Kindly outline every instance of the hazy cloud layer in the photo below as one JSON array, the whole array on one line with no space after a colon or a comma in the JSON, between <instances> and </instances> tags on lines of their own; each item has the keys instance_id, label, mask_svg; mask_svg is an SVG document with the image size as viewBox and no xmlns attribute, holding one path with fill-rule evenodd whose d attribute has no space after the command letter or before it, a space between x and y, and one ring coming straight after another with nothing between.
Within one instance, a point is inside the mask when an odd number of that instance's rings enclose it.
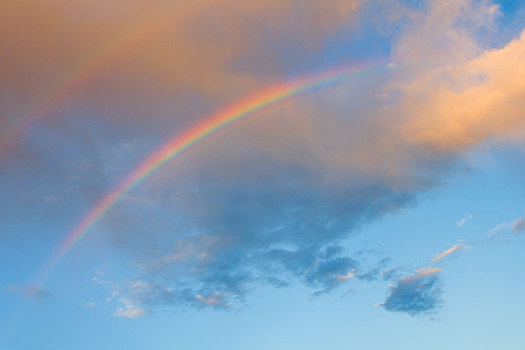
<instances>
[{"instance_id":1,"label":"hazy cloud layer","mask_svg":"<svg viewBox=\"0 0 525 350\"><path fill-rule=\"evenodd\" d=\"M37 285L31 285L27 286L8 286L4 288L7 292L18 294L29 299L30 299L36 303L40 304L47 299L52 295L49 291L41 286Z\"/></svg>"}]
</instances>

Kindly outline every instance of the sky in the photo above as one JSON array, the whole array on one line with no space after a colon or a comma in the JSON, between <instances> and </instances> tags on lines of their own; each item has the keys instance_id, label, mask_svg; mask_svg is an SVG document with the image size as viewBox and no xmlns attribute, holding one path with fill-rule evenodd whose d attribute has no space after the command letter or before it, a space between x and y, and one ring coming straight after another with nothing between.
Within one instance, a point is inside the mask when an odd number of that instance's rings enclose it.
<instances>
[{"instance_id":1,"label":"sky","mask_svg":"<svg viewBox=\"0 0 525 350\"><path fill-rule=\"evenodd\" d=\"M525 240L525 73L525 3L515 0L284 0L278 1L240 0L77 0L3 0L0 11L0 349L373 349L521 349L524 340Z\"/></svg>"}]
</instances>

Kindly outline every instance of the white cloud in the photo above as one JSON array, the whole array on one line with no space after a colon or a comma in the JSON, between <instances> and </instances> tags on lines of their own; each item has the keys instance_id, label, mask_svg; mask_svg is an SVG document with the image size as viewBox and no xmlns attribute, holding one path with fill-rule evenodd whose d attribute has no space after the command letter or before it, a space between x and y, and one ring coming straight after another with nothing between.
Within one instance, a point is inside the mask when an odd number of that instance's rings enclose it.
<instances>
[{"instance_id":1,"label":"white cloud","mask_svg":"<svg viewBox=\"0 0 525 350\"><path fill-rule=\"evenodd\" d=\"M473 215L469 215L463 218L458 222L457 223L457 227L463 227L466 223L468 221L472 219L473 217Z\"/></svg>"},{"instance_id":2,"label":"white cloud","mask_svg":"<svg viewBox=\"0 0 525 350\"><path fill-rule=\"evenodd\" d=\"M119 307L114 314L115 317L130 318L132 319L137 318L144 315L147 311L146 310L134 305L126 305L123 307Z\"/></svg>"},{"instance_id":3,"label":"white cloud","mask_svg":"<svg viewBox=\"0 0 525 350\"><path fill-rule=\"evenodd\" d=\"M232 306L232 305L222 293L216 292L208 296L196 295L195 298L196 302L207 306L213 306L228 307Z\"/></svg>"}]
</instances>

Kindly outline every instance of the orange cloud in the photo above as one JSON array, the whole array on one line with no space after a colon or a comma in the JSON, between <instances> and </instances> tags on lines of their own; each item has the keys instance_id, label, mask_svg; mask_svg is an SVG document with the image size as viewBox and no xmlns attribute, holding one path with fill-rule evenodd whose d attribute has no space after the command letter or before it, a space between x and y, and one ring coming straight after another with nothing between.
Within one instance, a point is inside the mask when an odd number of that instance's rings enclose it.
<instances>
[{"instance_id":1,"label":"orange cloud","mask_svg":"<svg viewBox=\"0 0 525 350\"><path fill-rule=\"evenodd\" d=\"M346 23L359 9L362 0L331 0L322 2L309 0L298 3L292 0L273 2L254 0L241 1L227 0L220 1L186 0L171 4L161 0L145 1L133 0L108 3L98 0L65 1L10 0L0 3L0 50L3 54L0 69L6 103L2 103L0 123L0 149L20 135L12 130L25 129L26 125L53 114L76 93L103 108L118 105L121 97L136 104L141 101L153 106L157 101L166 101L187 92L196 93L213 101L236 98L247 90L255 90L278 78L279 68L275 61L275 52L269 49L268 42L285 41L304 46L315 45L328 33ZM238 69L248 62L257 62L257 69Z\"/></svg>"},{"instance_id":2,"label":"orange cloud","mask_svg":"<svg viewBox=\"0 0 525 350\"><path fill-rule=\"evenodd\" d=\"M463 250L470 248L471 247L464 245L461 241L450 248L436 255L431 259L430 263L433 264L438 262L442 260L448 256L457 252Z\"/></svg>"},{"instance_id":3,"label":"orange cloud","mask_svg":"<svg viewBox=\"0 0 525 350\"><path fill-rule=\"evenodd\" d=\"M459 150L475 145L490 138L503 136L508 133L522 129L525 125L525 109L522 102L525 97L525 66L522 61L525 56L525 33L502 48L488 51L477 58L457 65L446 66L408 84L404 92L406 97L401 111L409 116L400 128L402 136L410 141L444 150L448 149Z\"/></svg>"}]
</instances>

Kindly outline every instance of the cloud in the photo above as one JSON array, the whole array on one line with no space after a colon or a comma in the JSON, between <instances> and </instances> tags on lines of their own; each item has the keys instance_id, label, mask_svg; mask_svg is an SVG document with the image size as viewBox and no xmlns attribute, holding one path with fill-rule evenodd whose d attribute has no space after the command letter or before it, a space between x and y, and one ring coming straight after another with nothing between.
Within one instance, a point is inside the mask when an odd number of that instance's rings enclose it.
<instances>
[{"instance_id":1,"label":"cloud","mask_svg":"<svg viewBox=\"0 0 525 350\"><path fill-rule=\"evenodd\" d=\"M44 4L35 0L14 1L10 0L3 3L0 21L4 39L0 45L0 51L8 53L0 66L0 71L5 78L3 89L11 86L14 96L38 97L46 87L59 85L73 74L95 61L99 63L88 70L89 80L107 93L111 91L108 87L117 88L119 94L128 93L138 98L141 93L153 98L155 94L197 89L201 92L220 94L226 82L230 88L250 86L253 82L244 72L234 69L234 63L242 62L245 69L252 60L262 66L260 73L275 73L275 60L278 53L271 42L292 41L298 46L308 46L316 44L329 33L343 26L359 12L361 0L328 0L322 3L312 0L305 0L299 4L292 0L270 3L254 0L243 1L227 0L220 4L201 0L185 0L170 4L162 0L121 2L110 6L101 1L79 0L73 6L66 0L50 0ZM88 89L84 94L89 93L102 100L103 94ZM129 89L123 89L126 83L140 94L135 94ZM85 89L85 84L74 85L70 88ZM140 88L141 83L149 85L149 90ZM296 20L299 13L301 20Z\"/></svg>"},{"instance_id":2,"label":"cloud","mask_svg":"<svg viewBox=\"0 0 525 350\"><path fill-rule=\"evenodd\" d=\"M355 278L361 279L357 274L357 262L343 255L342 248L335 246L323 247L297 250L293 251L286 249L268 249L261 251L245 249L222 249L216 253L208 252L204 258L201 252L196 255L190 251L186 261L163 260L164 264L160 266L158 261L147 267L140 277L114 283L105 282L118 306L117 315L127 315L129 310L140 309L144 313L159 306L175 308L191 307L202 308L229 309L244 302L246 296L255 283L264 283L278 287L287 286L292 280L298 280L316 289L312 296L324 294Z\"/></svg>"},{"instance_id":3,"label":"cloud","mask_svg":"<svg viewBox=\"0 0 525 350\"><path fill-rule=\"evenodd\" d=\"M513 225L516 222L514 221L506 221L508 222L503 222L492 228L487 234L489 237L496 236L502 234L511 230Z\"/></svg>"},{"instance_id":4,"label":"cloud","mask_svg":"<svg viewBox=\"0 0 525 350\"><path fill-rule=\"evenodd\" d=\"M431 264L435 264L452 255L462 250L469 249L470 247L466 245L461 241L459 241L459 242L450 248L436 255L432 258L430 262Z\"/></svg>"},{"instance_id":5,"label":"cloud","mask_svg":"<svg viewBox=\"0 0 525 350\"><path fill-rule=\"evenodd\" d=\"M328 0L321 3L315 0L296 1L288 0L272 3L256 0L229 0L219 3L200 0L168 2L163 0L118 2L110 6L100 1L80 0L73 5L68 1L11 0L3 2L0 17L0 30L4 35L0 48L6 54L0 65L2 100L0 104L0 161L19 162L23 155L42 156L26 138L27 134L44 135L59 128L61 133L80 133L66 125L83 118L77 115L87 113L94 124L110 122L114 126L131 130L145 128L166 138L166 131L186 127L193 121L245 95L281 81L296 64L280 54L283 47L291 48L289 56L305 58L320 47L324 37L348 25L360 10L362 0Z\"/></svg>"},{"instance_id":6,"label":"cloud","mask_svg":"<svg viewBox=\"0 0 525 350\"><path fill-rule=\"evenodd\" d=\"M462 150L476 145L490 138L503 137L523 128L525 124L523 117L523 108L519 102L525 95L525 69L518 62L518 57L525 55L525 32L503 48L486 51L476 58L439 68L412 82L406 88L405 114L412 116L402 126L404 136L413 142L440 150ZM424 113L425 118L416 117Z\"/></svg>"},{"instance_id":7,"label":"cloud","mask_svg":"<svg viewBox=\"0 0 525 350\"><path fill-rule=\"evenodd\" d=\"M463 218L458 222L457 223L457 227L463 227L467 222L468 221L472 219L474 217L471 215L469 215Z\"/></svg>"},{"instance_id":8,"label":"cloud","mask_svg":"<svg viewBox=\"0 0 525 350\"><path fill-rule=\"evenodd\" d=\"M519 233L523 232L525 229L525 218L518 218L514 223L512 227L512 231Z\"/></svg>"},{"instance_id":9,"label":"cloud","mask_svg":"<svg viewBox=\"0 0 525 350\"><path fill-rule=\"evenodd\" d=\"M408 21L399 37L394 39L392 56L401 69L379 74L365 74L367 82L350 77L338 86L290 103L276 110L262 112L262 116L220 135L192 154L191 161L168 165L148 186L148 207L137 202L124 204L109 217L115 245L130 251L141 250L136 277L117 283L115 288L123 298L122 305L135 305L149 309L160 307L211 307L224 309L243 302L251 290L262 282L281 287L298 282L312 288L314 296L329 292L347 283L394 277L386 268L365 266L362 257L353 256L343 249L341 242L366 224L415 204L419 195L437 186L461 168L463 152L492 137L504 135L520 123L521 65L512 61L507 67L500 62L520 56L524 40L520 38L498 49L481 47L473 34L482 26L490 26L497 17L497 9L489 2L462 1L431 4L425 11L410 8ZM397 279L383 306L390 311L402 311L413 315L433 311L440 302L439 269L428 267ZM459 243L431 259L435 263L467 247ZM501 109L509 112L504 121L487 112ZM483 96L494 96L484 110L478 106ZM148 285L140 290L134 284L138 282Z\"/></svg>"},{"instance_id":10,"label":"cloud","mask_svg":"<svg viewBox=\"0 0 525 350\"><path fill-rule=\"evenodd\" d=\"M400 278L396 281L395 285L390 286L388 295L384 303L377 304L386 310L392 312L400 312L415 316L429 314L433 314L440 306L442 302L441 297L441 289L439 279L439 275L442 270L441 268L432 268L429 267L415 270L413 274L407 275Z\"/></svg>"},{"instance_id":11,"label":"cloud","mask_svg":"<svg viewBox=\"0 0 525 350\"><path fill-rule=\"evenodd\" d=\"M470 248L460 240L457 244L433 257L430 262L430 266L424 267L416 270L411 274L402 276L396 279L394 284L389 286L386 299L384 302L376 304L388 311L406 313L412 316L427 315L436 314L443 303L442 292L440 277L443 268L434 266L446 258L462 250Z\"/></svg>"},{"instance_id":12,"label":"cloud","mask_svg":"<svg viewBox=\"0 0 525 350\"><path fill-rule=\"evenodd\" d=\"M30 179L18 185L23 189L55 185L58 198L86 198L89 202L112 186L148 152L213 111L269 85L340 61L323 49L331 42L367 48L375 41L388 41L386 61L394 61L396 69L359 72L344 79L340 84L290 102L220 134L170 164L127 197L101 223L114 245L136 259L133 277L105 284L118 306L116 317L138 317L157 307L207 307L227 309L243 301L261 282L281 287L294 283L304 283L317 296L349 283L394 277L385 263L367 265L362 257L349 254L341 243L362 226L416 204L419 196L446 181L460 169L463 152L489 139L521 128L523 112L523 37L496 49L480 45L475 34L483 27L493 26L499 10L489 1L455 1L429 2L422 8L406 5L404 1L223 1L182 1L166 9L163 1L130 1L120 6L104 3L104 15L96 11L102 1L46 1L6 1L0 13L0 28L7 39L0 42L0 51L10 53L0 67L9 102L0 126L10 125L26 112L27 101L33 101L76 67L74 63L109 43L124 42L122 50L105 63L71 98L53 123L45 123L26 146L38 155L27 161L39 171L16 166ZM392 310L409 301L401 297L414 293L419 304L406 310L431 308L439 294L436 289L438 273L425 274L420 271L398 279L384 307ZM59 217L78 217L86 204L73 201ZM376 60L376 52L367 53L358 60ZM85 187L86 197L78 196L78 187Z\"/></svg>"},{"instance_id":13,"label":"cloud","mask_svg":"<svg viewBox=\"0 0 525 350\"><path fill-rule=\"evenodd\" d=\"M124 307L119 307L114 314L115 317L125 318L129 318L132 319L137 318L146 314L146 310L142 309L141 308L134 305L127 305Z\"/></svg>"},{"instance_id":14,"label":"cloud","mask_svg":"<svg viewBox=\"0 0 525 350\"><path fill-rule=\"evenodd\" d=\"M499 224L490 230L487 234L490 237L501 235L509 233L514 233L519 234L524 231L525 227L525 218L519 217L519 218L506 221Z\"/></svg>"},{"instance_id":15,"label":"cloud","mask_svg":"<svg viewBox=\"0 0 525 350\"><path fill-rule=\"evenodd\" d=\"M111 291L111 295L118 300L112 300L107 301L119 305L114 315L120 317L137 318L146 314L152 310L155 306L186 307L205 308L226 309L232 307L232 297L238 299L240 295L232 295L227 291L215 291L205 286L197 290L187 286L180 285L179 288L168 287L162 283L149 282L137 279L131 279L124 282L108 285Z\"/></svg>"},{"instance_id":16,"label":"cloud","mask_svg":"<svg viewBox=\"0 0 525 350\"><path fill-rule=\"evenodd\" d=\"M37 285L31 285L27 286L9 286L5 287L5 290L11 293L18 294L34 301L35 303L40 304L51 296L51 294L48 290L41 286Z\"/></svg>"}]
</instances>

